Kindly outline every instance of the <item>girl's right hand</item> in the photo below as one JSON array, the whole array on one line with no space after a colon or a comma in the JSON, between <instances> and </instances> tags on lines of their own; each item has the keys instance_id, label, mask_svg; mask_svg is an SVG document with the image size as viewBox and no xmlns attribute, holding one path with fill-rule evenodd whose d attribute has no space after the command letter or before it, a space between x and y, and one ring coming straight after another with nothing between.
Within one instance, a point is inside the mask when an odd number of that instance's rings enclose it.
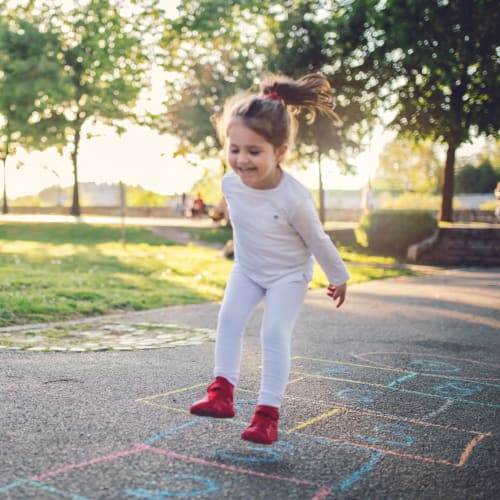
<instances>
[{"instance_id":1,"label":"girl's right hand","mask_svg":"<svg viewBox=\"0 0 500 500\"><path fill-rule=\"evenodd\" d=\"M344 302L346 297L347 285L345 282L344 284L337 286L330 284L327 289L327 295L332 298L334 302L337 301L336 308L339 308Z\"/></svg>"}]
</instances>

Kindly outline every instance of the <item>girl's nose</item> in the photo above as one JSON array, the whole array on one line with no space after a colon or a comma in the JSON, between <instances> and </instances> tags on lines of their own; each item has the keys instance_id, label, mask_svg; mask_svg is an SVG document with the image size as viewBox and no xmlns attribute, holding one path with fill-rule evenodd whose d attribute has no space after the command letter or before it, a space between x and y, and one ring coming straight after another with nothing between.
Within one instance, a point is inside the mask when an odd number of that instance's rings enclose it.
<instances>
[{"instance_id":1,"label":"girl's nose","mask_svg":"<svg viewBox=\"0 0 500 500\"><path fill-rule=\"evenodd\" d=\"M241 152L240 152L237 157L237 163L245 165L246 164L249 162L249 156L247 153Z\"/></svg>"}]
</instances>

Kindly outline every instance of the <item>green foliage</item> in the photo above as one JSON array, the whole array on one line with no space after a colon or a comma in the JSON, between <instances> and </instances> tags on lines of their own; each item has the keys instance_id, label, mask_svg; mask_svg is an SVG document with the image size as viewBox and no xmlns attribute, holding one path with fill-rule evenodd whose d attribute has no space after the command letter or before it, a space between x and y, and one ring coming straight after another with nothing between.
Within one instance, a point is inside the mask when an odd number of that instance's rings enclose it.
<instances>
[{"instance_id":1,"label":"green foliage","mask_svg":"<svg viewBox=\"0 0 500 500\"><path fill-rule=\"evenodd\" d=\"M62 93L66 82L63 71L63 66L59 56L59 48L57 38L54 34L41 31L37 25L21 19L2 20L0 22L0 156L5 170L7 158L16 152L17 147L21 146L29 150L35 148L40 150L52 145L57 134L52 122L46 119L50 103L56 94ZM3 212L8 213L6 182L4 183L3 204Z\"/></svg>"},{"instance_id":2,"label":"green foliage","mask_svg":"<svg viewBox=\"0 0 500 500\"><path fill-rule=\"evenodd\" d=\"M222 174L223 176L222 169L215 171L209 170L207 169L201 179L198 180L193 186L190 194L193 198L197 193L201 193L202 197L206 204L216 205L221 199L222 195L220 181Z\"/></svg>"},{"instance_id":3,"label":"green foliage","mask_svg":"<svg viewBox=\"0 0 500 500\"><path fill-rule=\"evenodd\" d=\"M345 10L338 32L339 53L349 56L351 66L361 78L368 76L371 83L369 92L376 94L382 106L394 114L390 126L402 134L444 142L448 148L443 180L441 219L451 222L455 150L470 137L471 132L497 136L500 128L500 94L498 90L498 26L500 22L500 13L496 0L467 1L403 0L354 0L345 4Z\"/></svg>"},{"instance_id":4,"label":"green foliage","mask_svg":"<svg viewBox=\"0 0 500 500\"><path fill-rule=\"evenodd\" d=\"M500 169L495 170L489 162L485 162L476 167L472 165L468 164L457 171L455 182L455 188L458 193L489 193L493 192L497 184L500 180Z\"/></svg>"},{"instance_id":5,"label":"green foliage","mask_svg":"<svg viewBox=\"0 0 500 500\"><path fill-rule=\"evenodd\" d=\"M433 214L428 211L406 210L378 210L362 216L356 229L356 238L359 244L374 253L400 256L404 256L409 246L420 241L433 234L437 227L437 222Z\"/></svg>"},{"instance_id":6,"label":"green foliage","mask_svg":"<svg viewBox=\"0 0 500 500\"><path fill-rule=\"evenodd\" d=\"M74 177L73 200L71 211L73 215L80 215L80 204L78 188L78 151L85 122L92 120L113 126L120 132L124 130L122 120L137 120L135 107L140 92L144 87L149 63L145 47L142 41L144 24L136 9L129 11L126 17L116 2L108 0L88 0L84 9L77 3L71 3L65 10L52 2L39 2L36 8L41 14L42 21L46 29L58 37L65 69L70 81L70 97L59 99L57 116L60 135L59 150L69 143Z\"/></svg>"},{"instance_id":7,"label":"green foliage","mask_svg":"<svg viewBox=\"0 0 500 500\"><path fill-rule=\"evenodd\" d=\"M340 2L320 0L284 1L273 6L276 18L271 30L273 43L272 50L267 56L267 68L272 71L284 73L296 78L311 72L320 72L326 75L337 97L335 110L339 118L337 123L319 114L311 125L306 124L308 116L303 114L299 115L300 125L298 139L298 145L302 153L313 147L314 153L338 158L340 168L346 173L355 169L346 159L355 155L361 149L376 115L376 110L368 97L370 87L368 75L357 72L355 78L351 68L337 51L337 31L344 12Z\"/></svg>"},{"instance_id":8,"label":"green foliage","mask_svg":"<svg viewBox=\"0 0 500 500\"><path fill-rule=\"evenodd\" d=\"M333 61L336 25L342 12L335 2L320 0L269 2L241 0L228 3L221 0L182 0L179 5L179 17L172 21L167 21L162 44L165 69L175 75L167 84L167 115L159 120L157 127L182 137L182 153L194 150L211 154L217 146L215 131L211 124L210 116L220 111L225 100L239 89L257 89L256 84L264 71L270 71L298 77L310 72L320 71L325 74L338 94L337 109L341 121L335 125L320 116L312 127L305 127L306 116L299 116L302 123L298 143L307 144L323 155L357 151L367 130L366 121L375 112L360 90L367 88L365 79L350 77L340 61ZM349 162L341 161L341 168L349 170ZM310 147L303 150L302 154L311 151Z\"/></svg>"},{"instance_id":9,"label":"green foliage","mask_svg":"<svg viewBox=\"0 0 500 500\"><path fill-rule=\"evenodd\" d=\"M495 211L498 205L498 202L495 200L491 200L480 205L480 210L487 211Z\"/></svg>"},{"instance_id":10,"label":"green foliage","mask_svg":"<svg viewBox=\"0 0 500 500\"><path fill-rule=\"evenodd\" d=\"M169 72L169 78L166 82L166 111L153 122L158 129L178 136L181 140L179 155L194 151L202 155L214 154L219 148L215 130L211 123L211 116L222 109L225 99L237 90L250 88L262 70L269 44L266 24L269 20L267 16L269 5L260 1L237 1L228 3L222 0L208 0L201 2L194 0L182 0L178 7L178 17L173 20L166 19L162 38L160 45L163 51L161 58L165 70Z\"/></svg>"},{"instance_id":11,"label":"green foliage","mask_svg":"<svg viewBox=\"0 0 500 500\"><path fill-rule=\"evenodd\" d=\"M20 207L39 207L43 205L42 202L41 198L38 196L28 196L30 195L26 196L19 197L13 200L10 200L10 206L13 207L17 206Z\"/></svg>"},{"instance_id":12,"label":"green foliage","mask_svg":"<svg viewBox=\"0 0 500 500\"><path fill-rule=\"evenodd\" d=\"M417 141L407 138L399 138L387 144L380 155L378 168L373 182L377 189L390 189L402 191L413 191L431 194L439 192L442 169L438 156L437 145L428 140Z\"/></svg>"},{"instance_id":13,"label":"green foliage","mask_svg":"<svg viewBox=\"0 0 500 500\"><path fill-rule=\"evenodd\" d=\"M380 201L380 205L382 209L391 210L404 210L408 209L417 210L427 210L438 211L439 207L440 199L438 195L433 195L417 193L405 192L399 193L395 195L388 192L382 192L377 195Z\"/></svg>"},{"instance_id":14,"label":"green foliage","mask_svg":"<svg viewBox=\"0 0 500 500\"><path fill-rule=\"evenodd\" d=\"M134 207L139 207L143 206L148 207L161 207L166 206L168 200L168 196L161 195L152 191L146 190L138 186L126 186L126 202L127 206Z\"/></svg>"}]
</instances>

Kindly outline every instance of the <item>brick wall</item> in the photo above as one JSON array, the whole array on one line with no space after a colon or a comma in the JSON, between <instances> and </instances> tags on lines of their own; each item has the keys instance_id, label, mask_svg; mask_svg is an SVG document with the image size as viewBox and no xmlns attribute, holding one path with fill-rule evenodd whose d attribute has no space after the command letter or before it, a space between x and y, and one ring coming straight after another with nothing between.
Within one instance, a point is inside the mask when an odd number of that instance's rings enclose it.
<instances>
[{"instance_id":1,"label":"brick wall","mask_svg":"<svg viewBox=\"0 0 500 500\"><path fill-rule=\"evenodd\" d=\"M442 227L430 238L410 247L408 251L408 260L424 264L459 265L500 266L500 225L485 227Z\"/></svg>"}]
</instances>

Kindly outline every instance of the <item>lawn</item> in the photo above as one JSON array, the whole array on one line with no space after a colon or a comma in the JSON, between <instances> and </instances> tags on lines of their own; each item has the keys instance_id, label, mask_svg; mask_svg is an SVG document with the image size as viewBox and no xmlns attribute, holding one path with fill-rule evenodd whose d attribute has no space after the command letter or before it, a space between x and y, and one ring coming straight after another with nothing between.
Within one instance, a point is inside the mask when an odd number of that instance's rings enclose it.
<instances>
[{"instance_id":1,"label":"lawn","mask_svg":"<svg viewBox=\"0 0 500 500\"><path fill-rule=\"evenodd\" d=\"M62 320L123 311L140 310L180 304L188 304L220 300L232 262L221 256L221 251L194 245L176 245L142 227L127 227L126 245L121 244L121 227L106 225L93 225L78 223L43 224L1 222L0 227L0 326ZM402 275L410 273L389 259L370 257L347 248L339 248L352 275L351 283ZM227 229L200 229L194 236L201 241L223 242L231 235ZM318 267L310 287L326 286L326 280Z\"/></svg>"}]
</instances>

